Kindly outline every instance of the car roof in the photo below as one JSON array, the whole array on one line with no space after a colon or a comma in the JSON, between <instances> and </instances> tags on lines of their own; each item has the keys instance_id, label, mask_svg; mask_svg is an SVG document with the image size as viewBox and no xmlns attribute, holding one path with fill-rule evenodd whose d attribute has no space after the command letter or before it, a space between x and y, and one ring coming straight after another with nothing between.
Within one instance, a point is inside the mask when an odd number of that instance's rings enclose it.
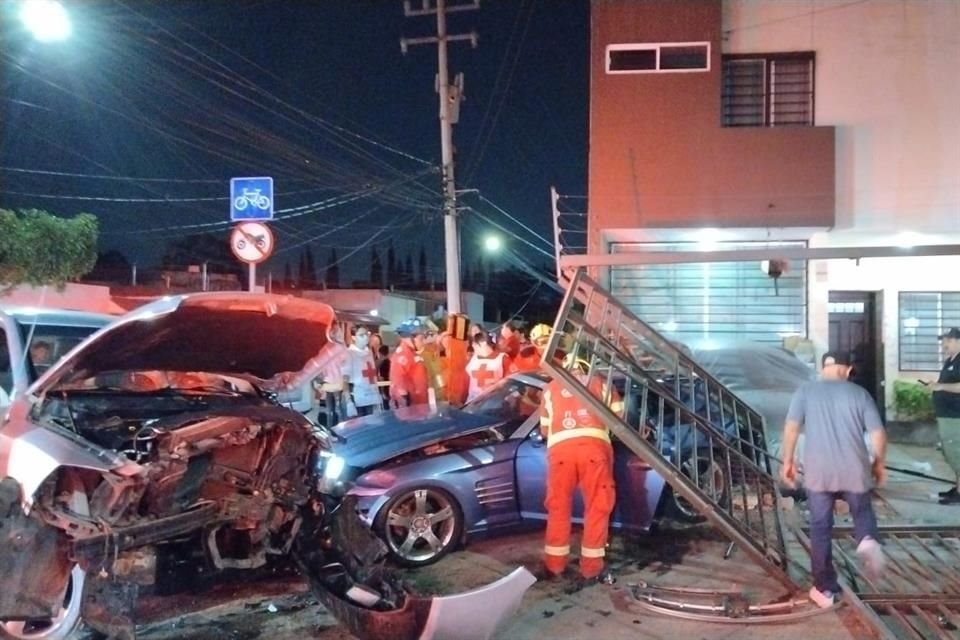
<instances>
[{"instance_id":1,"label":"car roof","mask_svg":"<svg viewBox=\"0 0 960 640\"><path fill-rule=\"evenodd\" d=\"M19 322L26 323L33 323L45 325L54 325L99 328L114 321L116 317L110 315L60 309L29 307L11 306L0 308L0 313L6 314Z\"/></svg>"}]
</instances>

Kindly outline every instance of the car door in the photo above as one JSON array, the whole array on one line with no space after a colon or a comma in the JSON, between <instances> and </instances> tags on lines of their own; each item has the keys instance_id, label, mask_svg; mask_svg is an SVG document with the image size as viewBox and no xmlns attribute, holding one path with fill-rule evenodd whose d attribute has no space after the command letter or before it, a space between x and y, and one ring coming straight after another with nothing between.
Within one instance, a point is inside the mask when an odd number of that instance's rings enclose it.
<instances>
[{"instance_id":1,"label":"car door","mask_svg":"<svg viewBox=\"0 0 960 640\"><path fill-rule=\"evenodd\" d=\"M634 530L647 530L652 524L664 485L663 479L619 441L614 440L614 473L617 490L617 502L611 521L613 526ZM546 520L546 507L547 447L534 424L518 448L516 465L519 506L522 518L532 520ZM583 500L579 491L575 493L573 516L575 522L582 522L584 510Z\"/></svg>"}]
</instances>

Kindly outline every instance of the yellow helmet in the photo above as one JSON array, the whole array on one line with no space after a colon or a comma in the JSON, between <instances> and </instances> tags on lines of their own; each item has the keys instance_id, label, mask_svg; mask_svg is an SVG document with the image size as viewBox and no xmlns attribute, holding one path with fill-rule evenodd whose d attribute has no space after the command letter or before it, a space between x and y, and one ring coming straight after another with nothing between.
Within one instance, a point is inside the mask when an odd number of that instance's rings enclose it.
<instances>
[{"instance_id":1,"label":"yellow helmet","mask_svg":"<svg viewBox=\"0 0 960 640\"><path fill-rule=\"evenodd\" d=\"M545 346L549 340L552 333L552 329L548 324L541 323L533 327L529 336L532 343L537 346Z\"/></svg>"},{"instance_id":2,"label":"yellow helmet","mask_svg":"<svg viewBox=\"0 0 960 640\"><path fill-rule=\"evenodd\" d=\"M578 358L574 359L574 354L570 353L563 358L562 364L563 368L568 370L573 371L578 369L584 373L589 372L590 368L590 363L582 358Z\"/></svg>"}]
</instances>

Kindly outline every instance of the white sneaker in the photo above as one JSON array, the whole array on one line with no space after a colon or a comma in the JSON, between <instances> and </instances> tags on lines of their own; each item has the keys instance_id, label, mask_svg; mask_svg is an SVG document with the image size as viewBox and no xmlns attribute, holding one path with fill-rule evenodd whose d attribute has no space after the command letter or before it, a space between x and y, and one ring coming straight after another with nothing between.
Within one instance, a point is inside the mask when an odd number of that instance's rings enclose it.
<instances>
[{"instance_id":1,"label":"white sneaker","mask_svg":"<svg viewBox=\"0 0 960 640\"><path fill-rule=\"evenodd\" d=\"M865 537L860 543L857 548L857 554L864 569L865 576L871 581L877 581L882 575L884 571L886 562L881 545L876 540L871 537Z\"/></svg>"},{"instance_id":2,"label":"white sneaker","mask_svg":"<svg viewBox=\"0 0 960 640\"><path fill-rule=\"evenodd\" d=\"M822 592L814 586L810 590L808 594L811 601L815 603L820 609L827 609L833 607L836 603L836 596L833 592L829 591Z\"/></svg>"}]
</instances>

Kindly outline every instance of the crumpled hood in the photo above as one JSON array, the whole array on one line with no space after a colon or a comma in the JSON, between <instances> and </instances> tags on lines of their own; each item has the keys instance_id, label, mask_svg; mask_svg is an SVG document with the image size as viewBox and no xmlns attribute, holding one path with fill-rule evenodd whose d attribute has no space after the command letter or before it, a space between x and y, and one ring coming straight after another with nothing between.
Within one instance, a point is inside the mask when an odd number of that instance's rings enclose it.
<instances>
[{"instance_id":1,"label":"crumpled hood","mask_svg":"<svg viewBox=\"0 0 960 640\"><path fill-rule=\"evenodd\" d=\"M247 375L267 379L280 372L298 371L328 343L327 330L334 320L334 311L326 304L287 296L233 292L215 292L164 298L133 311L85 340L35 383L30 392L41 393L58 385L74 382L110 371L181 371Z\"/></svg>"}]
</instances>

